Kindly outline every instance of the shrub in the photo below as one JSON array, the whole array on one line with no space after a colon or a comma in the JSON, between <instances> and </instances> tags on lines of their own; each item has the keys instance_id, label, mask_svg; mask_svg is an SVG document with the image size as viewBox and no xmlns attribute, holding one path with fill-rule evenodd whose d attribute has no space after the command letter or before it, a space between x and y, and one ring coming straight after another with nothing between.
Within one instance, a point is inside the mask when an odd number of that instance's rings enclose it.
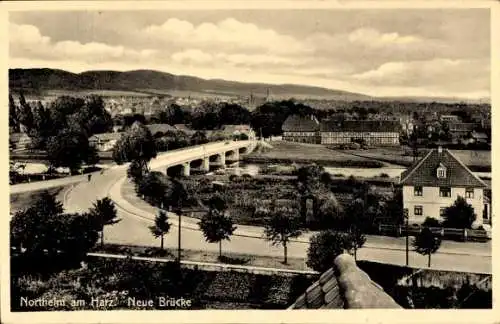
<instances>
[{"instance_id":1,"label":"shrub","mask_svg":"<svg viewBox=\"0 0 500 324\"><path fill-rule=\"evenodd\" d=\"M344 233L328 230L330 231L323 231L311 237L307 257L307 266L319 272L323 272L331 268L336 257L344 252L345 242L345 235Z\"/></svg>"},{"instance_id":2,"label":"shrub","mask_svg":"<svg viewBox=\"0 0 500 324\"><path fill-rule=\"evenodd\" d=\"M442 223L441 225L440 221L432 217L426 217L425 221L422 224L422 226L427 227L441 227Z\"/></svg>"}]
</instances>

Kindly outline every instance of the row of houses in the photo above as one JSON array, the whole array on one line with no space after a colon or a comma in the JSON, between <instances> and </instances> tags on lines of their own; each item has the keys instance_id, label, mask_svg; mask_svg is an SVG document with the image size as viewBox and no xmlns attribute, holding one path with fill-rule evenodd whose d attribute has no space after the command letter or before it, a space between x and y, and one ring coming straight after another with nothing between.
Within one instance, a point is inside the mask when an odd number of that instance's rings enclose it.
<instances>
[{"instance_id":1,"label":"row of houses","mask_svg":"<svg viewBox=\"0 0 500 324\"><path fill-rule=\"evenodd\" d=\"M392 146L399 145L399 139L401 127L399 121L389 120L346 120L342 121L332 120L327 120L320 122L313 116L308 116L290 115L285 121L282 126L283 136L283 140L295 142L317 144L346 144L358 141L362 141L368 145L379 146Z\"/></svg>"},{"instance_id":2,"label":"row of houses","mask_svg":"<svg viewBox=\"0 0 500 324\"><path fill-rule=\"evenodd\" d=\"M168 125L170 124L151 124L145 125L155 138L161 137L168 134L177 133L183 133L184 135L191 136L197 131L192 129L188 125L184 124ZM89 138L89 144L95 147L100 151L107 151L112 150L117 141L121 138L123 132L115 132L109 133L95 134ZM230 137L231 136L237 136L244 134L250 139L255 139L255 133L249 125L224 125L220 130L214 131L204 131L207 137L216 132L224 136Z\"/></svg>"}]
</instances>

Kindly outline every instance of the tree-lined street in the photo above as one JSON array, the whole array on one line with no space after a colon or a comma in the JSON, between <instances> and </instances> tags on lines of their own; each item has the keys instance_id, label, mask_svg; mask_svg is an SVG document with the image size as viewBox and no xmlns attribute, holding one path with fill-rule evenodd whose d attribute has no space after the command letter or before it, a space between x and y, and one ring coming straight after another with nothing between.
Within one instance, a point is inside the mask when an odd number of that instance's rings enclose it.
<instances>
[{"instance_id":1,"label":"tree-lined street","mask_svg":"<svg viewBox=\"0 0 500 324\"><path fill-rule=\"evenodd\" d=\"M91 181L79 183L70 191L66 195L64 206L66 212L82 212L88 210L92 205L93 201L108 196L116 203L120 223L105 228L106 242L111 243L152 246L158 246L158 241L152 236L148 226L152 226L158 210L123 189L123 184L127 181L124 166L107 170L104 174L93 177ZM441 248L432 258L432 269L491 273L491 246L487 243L467 243L443 242ZM224 242L224 251L231 253L240 253L283 257L283 248L279 246L274 246L263 238L263 229L251 226L239 226L228 242ZM404 241L400 238L392 238L368 237L366 245L357 252L357 259L362 260L368 260L403 265L405 264ZM199 231L198 220L183 216L182 245L184 249L204 250L218 252L219 247L215 244L206 243L204 235ZM287 252L289 257L305 258L307 251L310 233L305 233L297 240L287 243ZM165 247L172 248L177 246L177 221L176 217L169 217L173 226L165 237ZM427 267L428 258L411 251L410 256L410 265L416 267ZM171 159L167 155L163 155L151 161L151 169L160 168Z\"/></svg>"}]
</instances>

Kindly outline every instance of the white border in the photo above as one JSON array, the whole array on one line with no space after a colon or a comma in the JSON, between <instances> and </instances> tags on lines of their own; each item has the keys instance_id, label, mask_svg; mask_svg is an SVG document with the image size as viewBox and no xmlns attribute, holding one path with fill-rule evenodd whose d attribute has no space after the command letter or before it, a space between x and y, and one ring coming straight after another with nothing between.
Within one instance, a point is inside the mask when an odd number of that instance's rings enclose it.
<instances>
[{"instance_id":1,"label":"white border","mask_svg":"<svg viewBox=\"0 0 500 324\"><path fill-rule=\"evenodd\" d=\"M2 323L68 323L106 323L110 322L127 323L247 323L358 323L374 322L379 323L391 322L400 323L488 323L499 322L500 316L496 302L493 310L423 310L419 311L405 310L348 310L252 311L111 311L101 312L95 311L16 313L10 313L8 288L9 284L8 249L8 210L9 202L7 198L9 190L6 171L2 175L4 198L2 205L5 209L1 219L3 232L0 236L1 244L1 310L0 314ZM499 103L500 44L498 34L500 30L500 4L495 1L302 1L177 1L165 2L157 1L125 2L117 1L37 2L33 1L0 3L0 49L0 61L3 65L0 87L3 109L1 133L4 139L1 143L3 152L8 152L7 140L8 136L8 95L8 44L7 25L8 11L51 10L176 10L237 9L325 9L402 8L491 8L491 39L492 53L491 57L492 81L491 101L493 107L497 107ZM496 278L497 262L493 257L493 300L499 300L499 292ZM496 168L497 154L494 146L492 153L493 178L496 179ZM8 154L3 154L1 158L5 171L8 167ZM492 107L492 125L499 124L498 116ZM497 204L494 200L492 207L492 219L497 213ZM493 145L497 143L497 132L493 126ZM494 227L493 238L496 242L498 235L498 229ZM493 255L497 254L498 248L493 244ZM492 188L497 188L495 179Z\"/></svg>"}]
</instances>

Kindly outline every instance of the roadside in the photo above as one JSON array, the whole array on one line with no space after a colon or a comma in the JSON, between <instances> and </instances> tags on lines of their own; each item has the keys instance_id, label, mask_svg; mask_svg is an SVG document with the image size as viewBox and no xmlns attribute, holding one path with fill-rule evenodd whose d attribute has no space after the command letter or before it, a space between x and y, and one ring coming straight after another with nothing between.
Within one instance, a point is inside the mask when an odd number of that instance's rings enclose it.
<instances>
[{"instance_id":1,"label":"roadside","mask_svg":"<svg viewBox=\"0 0 500 324\"><path fill-rule=\"evenodd\" d=\"M181 260L188 261L232 265L236 265L252 267L258 267L285 270L312 271L306 264L306 258L288 257L287 264L282 263L283 259L269 256L264 256L236 253L223 252L220 260L218 252L200 250L182 249L181 254ZM149 257L157 259L174 260L177 258L177 248L165 248L163 252L157 247L128 245L106 244L102 247L99 247L93 250L92 253L100 253L115 254L130 255L142 257ZM223 247L228 242L222 242Z\"/></svg>"},{"instance_id":2,"label":"roadside","mask_svg":"<svg viewBox=\"0 0 500 324\"><path fill-rule=\"evenodd\" d=\"M126 178L122 178L112 186L109 195L119 207L141 218L153 221L155 216L158 212L158 208L152 206L140 198L136 196L133 186ZM487 257L491 256L491 241L483 243L469 242L457 242L444 240L441 246L437 253L446 254L470 255L485 256ZM366 249L381 249L406 251L406 237L393 237L373 235L367 235L367 240L363 248ZM264 232L262 227L246 225L238 225L234 234L236 236L264 239ZM199 227L198 225L199 219L183 215L181 222L181 227L198 231ZM316 233L311 231L303 234L299 237L290 241L309 245L310 237ZM174 226L178 225L177 215L169 212L169 216L170 221Z\"/></svg>"}]
</instances>

